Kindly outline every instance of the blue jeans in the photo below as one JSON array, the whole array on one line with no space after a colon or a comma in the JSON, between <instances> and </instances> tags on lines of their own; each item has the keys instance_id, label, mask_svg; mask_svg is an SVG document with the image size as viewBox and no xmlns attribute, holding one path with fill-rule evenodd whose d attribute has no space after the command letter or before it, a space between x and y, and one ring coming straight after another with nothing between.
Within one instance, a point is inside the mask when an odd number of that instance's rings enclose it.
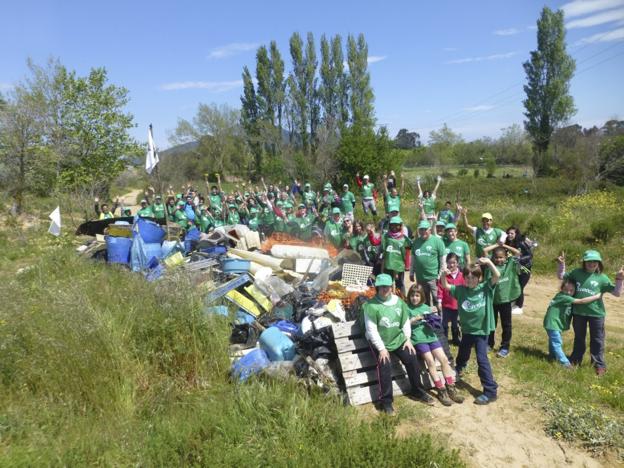
<instances>
[{"instance_id":1,"label":"blue jeans","mask_svg":"<svg viewBox=\"0 0 624 468\"><path fill-rule=\"evenodd\" d=\"M472 347L475 346L478 368L478 373L483 389L483 393L489 398L495 398L497 395L497 384L494 379L487 353L488 345L488 335L479 335L463 334L456 359L456 368L459 372L464 369L470 357Z\"/></svg>"},{"instance_id":2,"label":"blue jeans","mask_svg":"<svg viewBox=\"0 0 624 468\"><path fill-rule=\"evenodd\" d=\"M555 359L563 365L569 365L570 363L562 348L563 341L562 340L562 333L558 330L546 330L549 340L549 356Z\"/></svg>"}]
</instances>

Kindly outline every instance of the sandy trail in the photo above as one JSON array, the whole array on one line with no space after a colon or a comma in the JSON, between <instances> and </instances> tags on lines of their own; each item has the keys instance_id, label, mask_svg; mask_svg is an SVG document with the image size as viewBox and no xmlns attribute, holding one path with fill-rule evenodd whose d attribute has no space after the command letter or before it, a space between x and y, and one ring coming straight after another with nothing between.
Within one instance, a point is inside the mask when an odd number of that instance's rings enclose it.
<instances>
[{"instance_id":1,"label":"sandy trail","mask_svg":"<svg viewBox=\"0 0 624 468\"><path fill-rule=\"evenodd\" d=\"M550 438L543 430L545 418L534 402L518 393L520 386L510 377L500 375L498 379L500 393L497 403L484 407L473 404L473 396L464 388L461 392L467 397L465 403L447 408L436 402L436 406L424 411L426 422L409 417L396 428L398 436L404 436L424 428L434 428L435 432L448 447L460 449L462 459L471 466L530 467L572 466L587 467L612 466L613 460L592 458L590 454L577 447ZM557 291L559 284L555 277L533 277L527 288L523 315L514 317L514 321L526 322L540 330L547 304ZM607 335L624 339L624 301L606 294L605 301L607 312ZM468 373L466 382L479 391L480 385L476 373ZM401 397L397 402L399 413L402 407L421 404Z\"/></svg>"}]
</instances>

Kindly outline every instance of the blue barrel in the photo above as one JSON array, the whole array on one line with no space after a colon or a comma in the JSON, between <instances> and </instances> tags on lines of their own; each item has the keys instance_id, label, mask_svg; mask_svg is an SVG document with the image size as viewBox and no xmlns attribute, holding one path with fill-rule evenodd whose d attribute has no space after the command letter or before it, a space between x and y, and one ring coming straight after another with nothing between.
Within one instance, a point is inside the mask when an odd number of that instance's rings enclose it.
<instances>
[{"instance_id":1,"label":"blue barrel","mask_svg":"<svg viewBox=\"0 0 624 468\"><path fill-rule=\"evenodd\" d=\"M108 263L113 263L128 264L130 257L130 251L132 244L132 238L120 237L106 236L105 238L107 250L107 255Z\"/></svg>"},{"instance_id":2,"label":"blue barrel","mask_svg":"<svg viewBox=\"0 0 624 468\"><path fill-rule=\"evenodd\" d=\"M162 247L160 243L144 243L143 246L146 258L148 263L154 257L158 259L162 258Z\"/></svg>"},{"instance_id":3,"label":"blue barrel","mask_svg":"<svg viewBox=\"0 0 624 468\"><path fill-rule=\"evenodd\" d=\"M137 220L138 230L139 234L145 243L156 243L161 244L166 234L164 229L158 224L152 221L140 218Z\"/></svg>"}]
</instances>

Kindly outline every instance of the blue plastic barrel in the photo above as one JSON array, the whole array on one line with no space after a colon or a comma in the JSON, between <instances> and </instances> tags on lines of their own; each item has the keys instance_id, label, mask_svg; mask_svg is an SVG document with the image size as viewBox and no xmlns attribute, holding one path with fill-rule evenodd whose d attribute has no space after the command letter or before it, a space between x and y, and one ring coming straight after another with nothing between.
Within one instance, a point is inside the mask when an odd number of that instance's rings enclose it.
<instances>
[{"instance_id":1,"label":"blue plastic barrel","mask_svg":"<svg viewBox=\"0 0 624 468\"><path fill-rule=\"evenodd\" d=\"M148 263L154 257L158 259L162 258L162 247L160 243L144 243L143 247L144 247L145 256Z\"/></svg>"},{"instance_id":2,"label":"blue plastic barrel","mask_svg":"<svg viewBox=\"0 0 624 468\"><path fill-rule=\"evenodd\" d=\"M262 332L259 340L261 349L265 351L271 361L286 361L293 360L295 355L295 345L281 330L273 325Z\"/></svg>"},{"instance_id":3,"label":"blue plastic barrel","mask_svg":"<svg viewBox=\"0 0 624 468\"><path fill-rule=\"evenodd\" d=\"M108 263L113 263L128 264L130 257L130 251L132 244L132 238L120 237L106 236L105 238L107 250L107 255Z\"/></svg>"},{"instance_id":4,"label":"blue plastic barrel","mask_svg":"<svg viewBox=\"0 0 624 468\"><path fill-rule=\"evenodd\" d=\"M149 243L156 243L161 244L166 234L164 229L158 224L152 221L139 218L137 221L138 231L140 235L144 242Z\"/></svg>"}]
</instances>

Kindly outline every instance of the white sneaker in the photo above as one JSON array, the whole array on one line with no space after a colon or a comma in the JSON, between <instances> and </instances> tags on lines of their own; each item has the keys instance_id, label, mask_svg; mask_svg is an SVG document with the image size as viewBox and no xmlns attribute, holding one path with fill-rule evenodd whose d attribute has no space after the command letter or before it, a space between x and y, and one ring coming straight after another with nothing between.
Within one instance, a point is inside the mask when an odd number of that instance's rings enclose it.
<instances>
[{"instance_id":1,"label":"white sneaker","mask_svg":"<svg viewBox=\"0 0 624 468\"><path fill-rule=\"evenodd\" d=\"M512 315L522 315L523 313L523 309L519 307L516 307L512 309Z\"/></svg>"}]
</instances>

